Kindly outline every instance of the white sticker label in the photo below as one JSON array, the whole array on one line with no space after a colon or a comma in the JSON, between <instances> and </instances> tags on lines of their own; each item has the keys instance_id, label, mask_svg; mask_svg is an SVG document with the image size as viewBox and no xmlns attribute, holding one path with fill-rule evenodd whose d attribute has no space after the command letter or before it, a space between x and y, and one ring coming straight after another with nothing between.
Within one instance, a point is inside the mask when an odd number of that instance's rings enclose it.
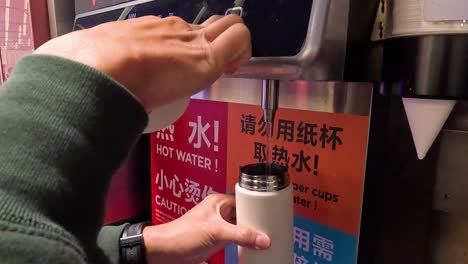
<instances>
[{"instance_id":1,"label":"white sticker label","mask_svg":"<svg viewBox=\"0 0 468 264\"><path fill-rule=\"evenodd\" d=\"M421 0L424 4L424 19L427 21L443 21L464 20L468 20L468 0Z\"/></svg>"}]
</instances>

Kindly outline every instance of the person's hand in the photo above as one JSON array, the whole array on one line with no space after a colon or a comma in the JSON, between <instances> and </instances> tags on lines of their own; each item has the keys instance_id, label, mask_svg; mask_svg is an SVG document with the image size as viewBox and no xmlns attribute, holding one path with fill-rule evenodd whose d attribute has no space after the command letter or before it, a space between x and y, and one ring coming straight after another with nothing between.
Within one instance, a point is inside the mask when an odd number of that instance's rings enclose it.
<instances>
[{"instance_id":1,"label":"person's hand","mask_svg":"<svg viewBox=\"0 0 468 264\"><path fill-rule=\"evenodd\" d=\"M79 31L51 40L36 50L34 54L44 54L58 56L85 64L107 74L122 84L134 94L147 111L181 98L190 96L209 86L225 72L232 72L241 64L247 61L251 55L250 33L240 17L235 15L230 15L225 17L217 16L212 17L201 25L190 24L177 17L160 18L155 16L151 16L103 24L90 29Z\"/></svg>"},{"instance_id":2,"label":"person's hand","mask_svg":"<svg viewBox=\"0 0 468 264\"><path fill-rule=\"evenodd\" d=\"M235 225L235 200L233 196L220 194L215 194L207 197L199 204L180 218L172 222L165 224L146 227L143 231L144 242L147 261L150 264L162 263L171 264L200 264L229 243L235 243L247 247L261 250L269 247L271 242L268 236L250 228Z\"/></svg>"}]
</instances>

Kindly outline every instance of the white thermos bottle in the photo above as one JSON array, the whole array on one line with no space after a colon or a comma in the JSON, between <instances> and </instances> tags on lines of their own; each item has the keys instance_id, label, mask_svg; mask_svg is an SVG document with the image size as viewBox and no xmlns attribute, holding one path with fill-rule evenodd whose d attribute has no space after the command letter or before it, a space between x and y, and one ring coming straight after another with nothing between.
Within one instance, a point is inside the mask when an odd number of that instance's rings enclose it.
<instances>
[{"instance_id":1,"label":"white thermos bottle","mask_svg":"<svg viewBox=\"0 0 468 264\"><path fill-rule=\"evenodd\" d=\"M267 165L263 163L246 165L241 168L239 181L236 185L236 203L237 225L252 227L268 235L271 239L272 243L270 248L262 251L249 249L239 246L238 250L239 264L292 264L294 259L293 216L293 189L290 183L289 176L285 167L273 164L267 169Z\"/></svg>"}]
</instances>

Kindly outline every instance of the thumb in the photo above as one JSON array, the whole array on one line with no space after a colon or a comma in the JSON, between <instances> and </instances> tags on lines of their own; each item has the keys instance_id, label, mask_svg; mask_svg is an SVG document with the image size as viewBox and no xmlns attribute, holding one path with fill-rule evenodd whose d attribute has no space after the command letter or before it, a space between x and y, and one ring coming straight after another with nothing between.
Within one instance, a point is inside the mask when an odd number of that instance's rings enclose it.
<instances>
[{"instance_id":1,"label":"thumb","mask_svg":"<svg viewBox=\"0 0 468 264\"><path fill-rule=\"evenodd\" d=\"M222 229L221 240L231 243L235 243L241 246L254 249L265 249L269 248L271 244L271 240L267 235L257 231L255 229L243 226L238 226L230 224L226 224L226 227Z\"/></svg>"}]
</instances>

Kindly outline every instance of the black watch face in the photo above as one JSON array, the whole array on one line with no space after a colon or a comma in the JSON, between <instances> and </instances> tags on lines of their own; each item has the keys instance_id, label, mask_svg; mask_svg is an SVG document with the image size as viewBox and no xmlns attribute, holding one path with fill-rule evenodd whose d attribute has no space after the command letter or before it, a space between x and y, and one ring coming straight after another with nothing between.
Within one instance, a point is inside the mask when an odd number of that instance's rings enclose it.
<instances>
[{"instance_id":1,"label":"black watch face","mask_svg":"<svg viewBox=\"0 0 468 264\"><path fill-rule=\"evenodd\" d=\"M130 19L145 16L158 16L163 17L178 16L190 23L199 24L213 15L237 14L243 17L252 34L253 57L268 57L293 56L300 52L306 37L312 4L313 0L186 0L174 0L120 1L102 0L111 6L97 9L91 12L79 14L75 22L75 30L86 29L104 23L119 20ZM92 6L91 0L77 0L77 2L85 2ZM100 0L95 0L97 7Z\"/></svg>"}]
</instances>

